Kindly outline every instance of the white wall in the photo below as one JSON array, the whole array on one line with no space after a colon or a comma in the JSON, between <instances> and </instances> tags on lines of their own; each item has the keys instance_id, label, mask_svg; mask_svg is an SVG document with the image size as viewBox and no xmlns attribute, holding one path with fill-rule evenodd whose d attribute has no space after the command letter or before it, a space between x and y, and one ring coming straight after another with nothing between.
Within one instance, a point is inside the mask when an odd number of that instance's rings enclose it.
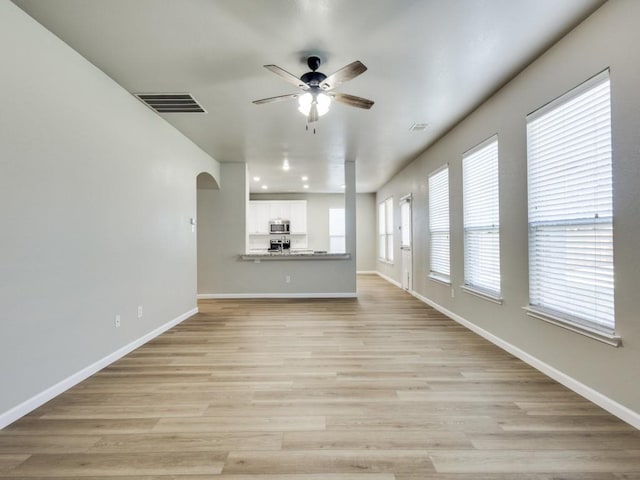
<instances>
[{"instance_id":1,"label":"white wall","mask_svg":"<svg viewBox=\"0 0 640 480\"><path fill-rule=\"evenodd\" d=\"M640 63L633 52L640 39L637 21L640 17L640 2L632 0L616 0L606 4L396 176L377 193L379 201L393 194L395 200L410 192L414 194L414 289L418 293L554 369L613 401L640 425L640 322L638 318L637 288L640 283L640 214L640 94ZM616 332L622 336L624 346L617 349L569 331L528 317L522 309L528 302L527 199L525 116L589 78L607 67L611 68L613 145L615 273L616 281ZM463 292L459 288L463 281L463 254L461 180L461 154L496 132L499 138L501 222L501 271L504 305L498 305ZM427 176L446 162L450 164L452 286L456 297L451 299L451 288L428 279ZM398 281L400 277L400 263L391 266L378 262L379 271Z\"/></svg>"},{"instance_id":2,"label":"white wall","mask_svg":"<svg viewBox=\"0 0 640 480\"><path fill-rule=\"evenodd\" d=\"M355 259L345 260L288 260L252 262L244 261L239 258L245 249L246 209L249 196L245 163L222 163L223 183L220 190L198 189L198 293L205 296L254 295L355 294ZM291 283L285 283L285 276L291 277ZM315 221L308 216L308 222ZM342 205L346 205L343 196Z\"/></svg>"},{"instance_id":3,"label":"white wall","mask_svg":"<svg viewBox=\"0 0 640 480\"><path fill-rule=\"evenodd\" d=\"M318 250L329 250L329 208L345 208L345 194L283 193L259 194L250 194L250 200L307 200L307 218L308 248ZM370 271L375 270L375 193L356 194L356 215L357 263L356 267L358 271ZM265 248L269 247L265 239Z\"/></svg>"},{"instance_id":4,"label":"white wall","mask_svg":"<svg viewBox=\"0 0 640 480\"><path fill-rule=\"evenodd\" d=\"M196 215L196 174L207 170L219 181L219 164L93 66L8 1L0 1L1 112L0 117L0 331L0 425L4 413L161 326L196 308L196 238L188 221ZM136 313L138 304L144 307L144 316L138 320ZM121 328L114 328L115 314L121 314Z\"/></svg>"}]
</instances>

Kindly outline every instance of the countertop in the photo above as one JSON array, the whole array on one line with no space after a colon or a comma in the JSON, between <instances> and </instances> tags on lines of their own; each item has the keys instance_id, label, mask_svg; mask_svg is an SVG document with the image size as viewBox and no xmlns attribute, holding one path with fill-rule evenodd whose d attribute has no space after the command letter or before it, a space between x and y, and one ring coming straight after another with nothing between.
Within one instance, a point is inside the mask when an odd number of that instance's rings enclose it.
<instances>
[{"instance_id":1,"label":"countertop","mask_svg":"<svg viewBox=\"0 0 640 480\"><path fill-rule=\"evenodd\" d=\"M350 259L351 255L348 253L331 253L308 250L276 252L258 251L242 254L240 256L242 260L254 261L269 260L341 260Z\"/></svg>"}]
</instances>

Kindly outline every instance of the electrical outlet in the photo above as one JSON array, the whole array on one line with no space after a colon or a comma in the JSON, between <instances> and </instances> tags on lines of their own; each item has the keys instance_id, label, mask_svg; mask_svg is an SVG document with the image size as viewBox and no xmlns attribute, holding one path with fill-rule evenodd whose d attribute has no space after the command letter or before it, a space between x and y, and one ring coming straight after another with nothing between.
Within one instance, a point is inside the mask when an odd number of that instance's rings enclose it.
<instances>
[{"instance_id":1,"label":"electrical outlet","mask_svg":"<svg viewBox=\"0 0 640 480\"><path fill-rule=\"evenodd\" d=\"M143 308L142 306L138 306L137 309L137 318L139 319L143 317Z\"/></svg>"},{"instance_id":2,"label":"electrical outlet","mask_svg":"<svg viewBox=\"0 0 640 480\"><path fill-rule=\"evenodd\" d=\"M115 328L119 328L121 324L121 317L120 315L116 315L115 318Z\"/></svg>"},{"instance_id":3,"label":"electrical outlet","mask_svg":"<svg viewBox=\"0 0 640 480\"><path fill-rule=\"evenodd\" d=\"M291 277L290 275L286 275L285 278L285 283L291 283Z\"/></svg>"}]
</instances>

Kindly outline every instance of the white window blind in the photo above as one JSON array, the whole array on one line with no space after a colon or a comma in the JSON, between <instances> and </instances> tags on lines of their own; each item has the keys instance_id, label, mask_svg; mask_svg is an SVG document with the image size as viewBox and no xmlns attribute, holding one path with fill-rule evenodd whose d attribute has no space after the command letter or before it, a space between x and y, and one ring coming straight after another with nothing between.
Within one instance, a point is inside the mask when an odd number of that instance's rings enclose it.
<instances>
[{"instance_id":1,"label":"white window blind","mask_svg":"<svg viewBox=\"0 0 640 480\"><path fill-rule=\"evenodd\" d=\"M430 241L430 275L448 282L450 275L449 202L449 171L447 166L431 175L428 182L429 188L429 219Z\"/></svg>"},{"instance_id":2,"label":"white window blind","mask_svg":"<svg viewBox=\"0 0 640 480\"><path fill-rule=\"evenodd\" d=\"M401 201L400 205L401 215L401 247L411 247L412 232L411 229L411 200L409 196Z\"/></svg>"},{"instance_id":3,"label":"white window blind","mask_svg":"<svg viewBox=\"0 0 640 480\"><path fill-rule=\"evenodd\" d=\"M385 201L386 209L386 237L387 254L386 259L390 262L394 260L393 251L393 227L394 223L393 212L393 198L389 198Z\"/></svg>"},{"instance_id":4,"label":"white window blind","mask_svg":"<svg viewBox=\"0 0 640 480\"><path fill-rule=\"evenodd\" d=\"M614 279L613 262L611 120L609 72L605 71L579 87L527 117L529 223L530 305L566 321L610 334L614 333Z\"/></svg>"},{"instance_id":5,"label":"white window blind","mask_svg":"<svg viewBox=\"0 0 640 480\"><path fill-rule=\"evenodd\" d=\"M329 208L329 253L344 253L346 249L345 246L345 208Z\"/></svg>"},{"instance_id":6,"label":"white window blind","mask_svg":"<svg viewBox=\"0 0 640 480\"><path fill-rule=\"evenodd\" d=\"M386 259L386 224L385 207L385 203L383 202L378 205L378 257L383 260Z\"/></svg>"},{"instance_id":7,"label":"white window blind","mask_svg":"<svg viewBox=\"0 0 640 480\"><path fill-rule=\"evenodd\" d=\"M464 269L465 285L482 291L494 297L500 297L500 254L498 144L497 136L494 136L463 155L463 211L464 233Z\"/></svg>"},{"instance_id":8,"label":"white window blind","mask_svg":"<svg viewBox=\"0 0 640 480\"><path fill-rule=\"evenodd\" d=\"M378 217L378 236L379 258L390 262L393 261L393 199L390 197L379 204Z\"/></svg>"}]
</instances>

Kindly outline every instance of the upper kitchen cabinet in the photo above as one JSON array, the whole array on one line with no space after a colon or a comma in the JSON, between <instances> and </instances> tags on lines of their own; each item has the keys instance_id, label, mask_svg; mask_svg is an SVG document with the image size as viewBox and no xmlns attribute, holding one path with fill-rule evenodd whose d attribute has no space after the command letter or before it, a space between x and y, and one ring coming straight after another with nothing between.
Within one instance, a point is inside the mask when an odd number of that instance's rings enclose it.
<instances>
[{"instance_id":1,"label":"upper kitchen cabinet","mask_svg":"<svg viewBox=\"0 0 640 480\"><path fill-rule=\"evenodd\" d=\"M305 199L300 201L290 201L290 215L289 217L291 229L292 234L307 234L307 203Z\"/></svg>"},{"instance_id":2,"label":"upper kitchen cabinet","mask_svg":"<svg viewBox=\"0 0 640 480\"><path fill-rule=\"evenodd\" d=\"M271 212L269 202L255 201L250 201L248 213L247 230L249 234L269 234L269 221Z\"/></svg>"},{"instance_id":3,"label":"upper kitchen cabinet","mask_svg":"<svg viewBox=\"0 0 640 480\"><path fill-rule=\"evenodd\" d=\"M307 230L307 204L306 200L275 200L263 201L250 201L247 222L247 230L250 235L269 235L269 222L276 219L289 220L292 234L306 234Z\"/></svg>"}]
</instances>

